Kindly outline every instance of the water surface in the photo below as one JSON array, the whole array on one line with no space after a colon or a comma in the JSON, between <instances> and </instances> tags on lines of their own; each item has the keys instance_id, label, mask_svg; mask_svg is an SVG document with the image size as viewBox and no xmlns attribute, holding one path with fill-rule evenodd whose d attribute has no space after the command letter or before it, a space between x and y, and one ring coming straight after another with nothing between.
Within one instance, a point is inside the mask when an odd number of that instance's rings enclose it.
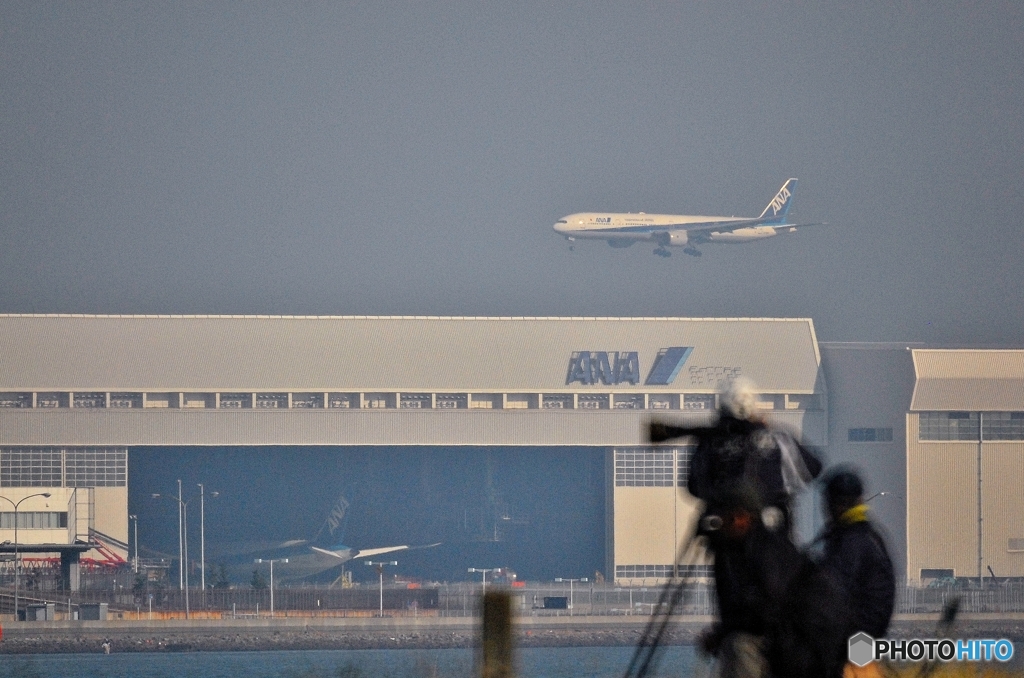
<instances>
[{"instance_id":1,"label":"water surface","mask_svg":"<svg viewBox=\"0 0 1024 678\"><path fill-rule=\"evenodd\" d=\"M222 678L470 678L474 675L474 653L469 649L410 650L370 650L164 653L0 655L0 675L12 678ZM634 651L633 647L574 647L570 648L525 648L517 651L517 675L521 678L621 678ZM696 661L693 647L665 647L662 654L657 675L667 678L692 676Z\"/></svg>"}]
</instances>

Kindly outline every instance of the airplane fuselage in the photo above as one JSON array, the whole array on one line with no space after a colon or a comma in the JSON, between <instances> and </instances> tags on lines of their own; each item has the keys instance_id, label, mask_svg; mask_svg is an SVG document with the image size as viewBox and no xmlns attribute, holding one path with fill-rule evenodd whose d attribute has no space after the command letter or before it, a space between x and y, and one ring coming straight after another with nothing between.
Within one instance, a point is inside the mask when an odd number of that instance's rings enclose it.
<instances>
[{"instance_id":1,"label":"airplane fuselage","mask_svg":"<svg viewBox=\"0 0 1024 678\"><path fill-rule=\"evenodd\" d=\"M685 239L679 238L679 234L690 233L690 228L700 227L702 232L699 242L742 243L766 238L779 234L775 226L748 226L728 230L729 226L748 220L729 217L715 217L695 215L677 215L634 213L576 213L565 217L553 226L555 231L569 238L640 241L652 241L661 242L667 236L675 235L683 242L667 242L663 244L684 244L698 239L692 236ZM716 230L715 225L721 225L722 230ZM778 231L788 230L787 226Z\"/></svg>"}]
</instances>

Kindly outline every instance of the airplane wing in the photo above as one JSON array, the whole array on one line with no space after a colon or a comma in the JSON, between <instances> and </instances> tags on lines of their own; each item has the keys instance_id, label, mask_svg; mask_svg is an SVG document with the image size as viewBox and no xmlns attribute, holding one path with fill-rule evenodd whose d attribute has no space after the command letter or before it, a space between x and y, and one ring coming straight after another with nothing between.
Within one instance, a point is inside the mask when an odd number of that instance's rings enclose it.
<instances>
[{"instance_id":1,"label":"airplane wing","mask_svg":"<svg viewBox=\"0 0 1024 678\"><path fill-rule=\"evenodd\" d=\"M215 547L209 545L207 555L214 559L233 559L250 560L255 557L268 558L275 558L279 555L285 555L310 542L304 539L290 539L290 540L270 542L261 541L239 542L220 544Z\"/></svg>"},{"instance_id":2,"label":"airplane wing","mask_svg":"<svg viewBox=\"0 0 1024 678\"><path fill-rule=\"evenodd\" d=\"M408 544L399 546L382 547L370 549L360 549L355 557L359 558L371 557L403 550L407 550L411 548Z\"/></svg>"},{"instance_id":3,"label":"airplane wing","mask_svg":"<svg viewBox=\"0 0 1024 678\"><path fill-rule=\"evenodd\" d=\"M738 219L734 220L701 222L687 222L667 225L659 227L652 227L651 230L682 231L697 233L714 231L721 232L726 232L758 225L762 223L760 219Z\"/></svg>"},{"instance_id":4,"label":"airplane wing","mask_svg":"<svg viewBox=\"0 0 1024 678\"><path fill-rule=\"evenodd\" d=\"M386 547L359 550L356 557L360 558L365 557L370 557L401 550L415 550L431 548L441 545L441 541L436 543L421 545L409 545Z\"/></svg>"},{"instance_id":5,"label":"airplane wing","mask_svg":"<svg viewBox=\"0 0 1024 678\"><path fill-rule=\"evenodd\" d=\"M334 551L313 546L309 547L315 552L345 561L350 560L349 550L341 551Z\"/></svg>"},{"instance_id":6,"label":"airplane wing","mask_svg":"<svg viewBox=\"0 0 1024 678\"><path fill-rule=\"evenodd\" d=\"M308 543L308 540L297 539L295 540L289 540L282 543L272 548L289 548L303 545Z\"/></svg>"},{"instance_id":7,"label":"airplane wing","mask_svg":"<svg viewBox=\"0 0 1024 678\"><path fill-rule=\"evenodd\" d=\"M726 233L745 228L752 228L760 226L770 227L781 233L790 232L798 228L817 225L827 225L827 222L812 222L797 224L765 224L761 219L750 219L748 220L712 223L684 224L666 227L666 230L684 230L688 233L696 235L715 233Z\"/></svg>"},{"instance_id":8,"label":"airplane wing","mask_svg":"<svg viewBox=\"0 0 1024 678\"><path fill-rule=\"evenodd\" d=\"M325 549L313 546L310 547L313 551L342 560L348 560L358 558L371 557L404 550L413 550L436 547L442 543L438 542L433 544L423 545L403 545L373 548L369 549L358 549L333 550Z\"/></svg>"}]
</instances>

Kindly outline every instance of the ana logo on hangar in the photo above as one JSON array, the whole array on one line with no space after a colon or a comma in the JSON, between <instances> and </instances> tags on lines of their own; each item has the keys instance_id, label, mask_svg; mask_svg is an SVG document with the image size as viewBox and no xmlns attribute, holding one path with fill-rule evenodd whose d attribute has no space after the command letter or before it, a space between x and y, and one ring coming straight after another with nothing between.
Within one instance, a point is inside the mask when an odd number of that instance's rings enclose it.
<instances>
[{"instance_id":1,"label":"ana logo on hangar","mask_svg":"<svg viewBox=\"0 0 1024 678\"><path fill-rule=\"evenodd\" d=\"M640 382L640 363L637 351L608 352L604 351L576 351L571 354L566 379L566 385L577 383L588 385L616 385L626 383L637 386ZM669 347L660 349L646 378L645 385L668 385L672 383L693 351L693 347Z\"/></svg>"}]
</instances>

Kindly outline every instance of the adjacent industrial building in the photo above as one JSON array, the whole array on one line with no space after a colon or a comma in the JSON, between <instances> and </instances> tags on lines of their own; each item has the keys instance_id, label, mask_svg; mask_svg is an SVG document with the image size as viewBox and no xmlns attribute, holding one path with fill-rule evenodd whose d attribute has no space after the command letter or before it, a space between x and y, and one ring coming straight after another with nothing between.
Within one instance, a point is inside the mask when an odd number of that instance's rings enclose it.
<instances>
[{"instance_id":1,"label":"adjacent industrial building","mask_svg":"<svg viewBox=\"0 0 1024 678\"><path fill-rule=\"evenodd\" d=\"M939 350L915 349L913 355L916 382L906 426L907 494L907 578L920 581L972 577L1024 577L1024 360L1024 350Z\"/></svg>"}]
</instances>

